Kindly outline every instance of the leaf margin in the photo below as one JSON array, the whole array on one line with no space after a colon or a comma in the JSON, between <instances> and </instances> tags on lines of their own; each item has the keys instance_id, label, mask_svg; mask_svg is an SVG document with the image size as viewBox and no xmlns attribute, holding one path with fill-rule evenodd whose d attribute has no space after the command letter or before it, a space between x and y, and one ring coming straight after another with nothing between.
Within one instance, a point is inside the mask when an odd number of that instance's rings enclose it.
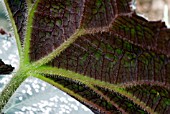
<instances>
[{"instance_id":1,"label":"leaf margin","mask_svg":"<svg viewBox=\"0 0 170 114\"><path fill-rule=\"evenodd\" d=\"M12 13L9 6L7 0L2 0L1 2L4 2L5 6L6 6L6 10L7 10L8 15L11 22L13 28L14 34L15 35L16 43L17 43L17 48L18 48L19 56L21 56L22 55L22 46L21 46L21 42L19 38L19 35L17 31L17 28L15 24L15 22L13 18ZM21 60L21 59L20 59ZM21 61L20 62L21 62Z\"/></svg>"}]
</instances>

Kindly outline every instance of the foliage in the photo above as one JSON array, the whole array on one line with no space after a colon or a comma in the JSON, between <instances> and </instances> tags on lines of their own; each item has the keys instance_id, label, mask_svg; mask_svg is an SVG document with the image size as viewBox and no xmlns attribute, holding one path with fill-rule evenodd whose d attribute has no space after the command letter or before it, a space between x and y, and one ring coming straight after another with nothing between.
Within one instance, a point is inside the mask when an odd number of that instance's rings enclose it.
<instances>
[{"instance_id":1,"label":"foliage","mask_svg":"<svg viewBox=\"0 0 170 114\"><path fill-rule=\"evenodd\" d=\"M14 68L15 67L13 67L10 65L5 64L0 58L0 74L8 74L12 72Z\"/></svg>"},{"instance_id":2,"label":"foliage","mask_svg":"<svg viewBox=\"0 0 170 114\"><path fill-rule=\"evenodd\" d=\"M49 83L71 95L90 108L94 113L167 113L170 109L170 50L170 30L166 28L165 23L160 21L155 22L151 22L139 16L133 11L131 9L131 0L64 0L5 0L5 2L9 15L11 19L17 41L20 58L20 68L7 86L1 94L0 99L0 109L2 109L8 100L22 82L29 76L34 76Z\"/></svg>"}]
</instances>

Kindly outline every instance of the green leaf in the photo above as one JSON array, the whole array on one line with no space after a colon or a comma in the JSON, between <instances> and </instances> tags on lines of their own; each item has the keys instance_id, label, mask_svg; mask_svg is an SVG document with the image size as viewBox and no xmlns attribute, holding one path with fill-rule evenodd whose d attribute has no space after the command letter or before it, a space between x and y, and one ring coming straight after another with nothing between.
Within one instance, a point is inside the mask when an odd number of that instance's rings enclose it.
<instances>
[{"instance_id":1,"label":"green leaf","mask_svg":"<svg viewBox=\"0 0 170 114\"><path fill-rule=\"evenodd\" d=\"M170 108L169 102L170 78L170 50L169 52L170 44L170 30L166 28L164 22L151 22L139 16L130 8L131 0L81 0L77 1L69 0L62 1L56 0L33 0L20 1L14 0L10 1L6 0L6 5L10 15L16 35L17 40L19 49L21 48L20 55L21 61L19 70L10 83L2 93L0 99L0 108L2 109L5 104L13 93L12 90L15 91L20 84L31 74L40 79L45 81L66 92L90 108L94 113L166 113ZM17 20L15 15L15 11L18 11L22 16ZM25 21L22 27L18 21ZM17 85L11 89L13 81ZM21 79L17 84L15 80L21 78ZM11 90L5 95L5 92ZM20 32L20 26L22 32ZM23 31L24 35L21 34Z\"/></svg>"},{"instance_id":2,"label":"green leaf","mask_svg":"<svg viewBox=\"0 0 170 114\"><path fill-rule=\"evenodd\" d=\"M25 30L24 30L25 28L27 16L27 8L26 1L24 0L7 0L7 2L9 6L11 12L14 20L15 22L16 28L17 26L17 31L19 35L19 37L21 41L22 42L23 42L24 34Z\"/></svg>"},{"instance_id":3,"label":"green leaf","mask_svg":"<svg viewBox=\"0 0 170 114\"><path fill-rule=\"evenodd\" d=\"M155 112L160 113L158 114L168 113L168 110L170 105L169 100L170 102L170 91L165 88L161 86L153 85L154 86L146 85L136 85L138 86L134 86L126 88L127 91L132 93L133 95L137 97L142 101L148 106L152 108Z\"/></svg>"}]
</instances>

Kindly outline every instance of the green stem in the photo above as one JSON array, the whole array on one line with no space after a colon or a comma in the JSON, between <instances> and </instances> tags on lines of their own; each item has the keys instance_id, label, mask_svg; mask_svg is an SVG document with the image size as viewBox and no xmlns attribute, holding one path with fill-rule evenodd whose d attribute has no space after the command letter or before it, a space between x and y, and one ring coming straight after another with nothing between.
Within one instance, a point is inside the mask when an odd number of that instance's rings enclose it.
<instances>
[{"instance_id":1,"label":"green stem","mask_svg":"<svg viewBox=\"0 0 170 114\"><path fill-rule=\"evenodd\" d=\"M0 94L0 111L1 113L3 109L5 105L6 105L10 98L21 84L28 76L23 72L22 73L18 71L20 73L16 73L10 81L3 90Z\"/></svg>"}]
</instances>

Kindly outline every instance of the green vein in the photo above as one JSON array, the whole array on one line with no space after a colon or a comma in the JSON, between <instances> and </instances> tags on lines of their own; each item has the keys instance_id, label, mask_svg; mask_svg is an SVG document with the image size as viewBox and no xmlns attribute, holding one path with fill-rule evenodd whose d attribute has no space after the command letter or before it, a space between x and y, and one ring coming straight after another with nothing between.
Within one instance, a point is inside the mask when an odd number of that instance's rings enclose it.
<instances>
[{"instance_id":1,"label":"green vein","mask_svg":"<svg viewBox=\"0 0 170 114\"><path fill-rule=\"evenodd\" d=\"M95 104L82 97L74 92L66 88L62 85L58 83L57 83L50 79L43 76L44 75L34 73L30 73L33 74L31 75L42 80L52 85L65 92L72 96L73 96L78 99L78 100L88 104L92 104L90 105L94 107L100 107ZM101 106L100 108L104 110Z\"/></svg>"},{"instance_id":2,"label":"green vein","mask_svg":"<svg viewBox=\"0 0 170 114\"><path fill-rule=\"evenodd\" d=\"M9 6L7 0L4 0L5 5L8 12L8 14L10 18L14 32L15 37L17 44L19 55L21 58L22 52L22 48L19 36L15 22L11 11ZM20 62L21 64L21 60L20 58Z\"/></svg>"},{"instance_id":3,"label":"green vein","mask_svg":"<svg viewBox=\"0 0 170 114\"><path fill-rule=\"evenodd\" d=\"M28 12L31 8L32 4L30 0L26 0L26 1L28 8Z\"/></svg>"},{"instance_id":4,"label":"green vein","mask_svg":"<svg viewBox=\"0 0 170 114\"><path fill-rule=\"evenodd\" d=\"M41 59L33 63L32 62L33 66L38 67L43 65L51 61L63 51L67 48L73 43L74 43L76 39L80 36L85 34L87 32L83 29L77 29L77 31L67 40L59 46L59 47L49 54Z\"/></svg>"},{"instance_id":5,"label":"green vein","mask_svg":"<svg viewBox=\"0 0 170 114\"><path fill-rule=\"evenodd\" d=\"M101 80L96 80L87 76L82 75L68 70L55 68L46 66L41 66L43 67L40 67L33 72L39 73L53 75L57 75L72 79L73 80L77 80L81 82L86 83L88 85L96 85L103 88L106 88L113 91L118 93L126 97L131 100L136 104L140 106L141 108L146 110L148 112L152 114L155 114L154 110L153 110L149 107L143 102L142 102L137 98L130 93L129 93L122 88L121 88L118 86L114 84L111 84L107 82L99 81Z\"/></svg>"},{"instance_id":6,"label":"green vein","mask_svg":"<svg viewBox=\"0 0 170 114\"><path fill-rule=\"evenodd\" d=\"M34 5L31 0L26 0L28 8L28 11L31 10L32 6Z\"/></svg>"},{"instance_id":7,"label":"green vein","mask_svg":"<svg viewBox=\"0 0 170 114\"><path fill-rule=\"evenodd\" d=\"M32 27L33 21L34 13L37 7L40 0L37 0L34 5L33 5L31 10L29 11L28 16L28 20L26 28L27 28L26 31L26 32L23 49L23 57L20 59L23 59L23 64L29 64L30 62L29 51L30 53L30 43L31 39Z\"/></svg>"},{"instance_id":8,"label":"green vein","mask_svg":"<svg viewBox=\"0 0 170 114\"><path fill-rule=\"evenodd\" d=\"M110 83L98 80L96 80L87 76L82 75L68 70L62 69L61 69L54 67L42 66L38 68L31 72L41 73L44 74L55 75L64 76L62 77L70 78L74 80L80 80L82 83L82 81L86 83L89 83L94 85L98 84L96 85L100 84L98 85L104 85L101 87L105 87L105 86L116 89L119 88L120 88L120 87L114 84L110 84Z\"/></svg>"},{"instance_id":9,"label":"green vein","mask_svg":"<svg viewBox=\"0 0 170 114\"><path fill-rule=\"evenodd\" d=\"M101 92L98 90L92 85L83 80L82 82L81 80L81 83L86 85L87 86L92 90L97 93L97 94L101 96L108 102L109 102L114 106L120 111L125 114L126 114L125 110L120 107L113 101L111 101L111 99L106 96ZM41 80L41 77L40 78ZM49 79L49 78L48 77L48 79ZM51 79L50 78L50 80L51 80ZM76 80L76 79L75 78L75 80ZM56 82L55 81L55 83L56 83Z\"/></svg>"}]
</instances>

